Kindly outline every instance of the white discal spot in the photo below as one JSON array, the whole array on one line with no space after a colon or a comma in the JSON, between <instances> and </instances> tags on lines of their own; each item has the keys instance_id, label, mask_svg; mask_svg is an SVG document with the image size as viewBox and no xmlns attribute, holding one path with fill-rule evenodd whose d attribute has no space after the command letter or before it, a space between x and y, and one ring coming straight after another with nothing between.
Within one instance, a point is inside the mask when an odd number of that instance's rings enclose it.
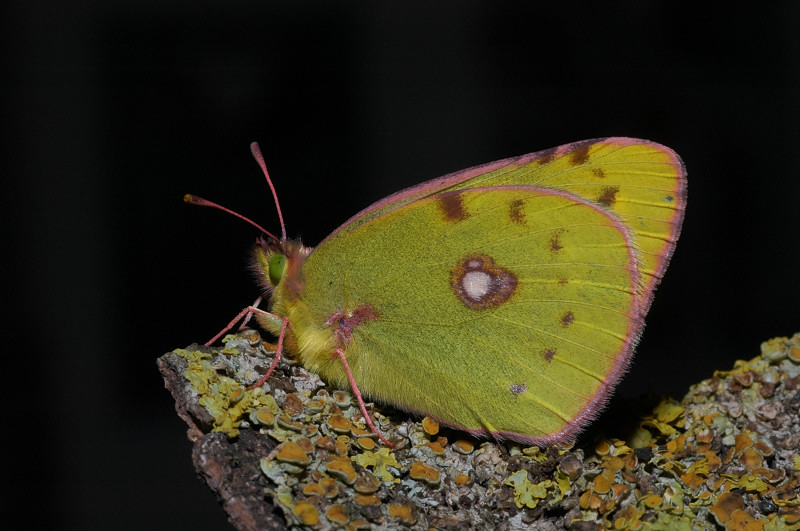
<instances>
[{"instance_id":1,"label":"white discal spot","mask_svg":"<svg viewBox=\"0 0 800 531\"><path fill-rule=\"evenodd\" d=\"M518 283L517 277L509 270L495 264L493 258L487 255L474 254L463 257L450 274L450 284L454 293L466 307L475 310L486 310L497 307L503 304L515 293Z\"/></svg>"},{"instance_id":2,"label":"white discal spot","mask_svg":"<svg viewBox=\"0 0 800 531\"><path fill-rule=\"evenodd\" d=\"M465 273L462 279L462 285L464 292L468 298L478 301L485 297L489 291L492 279L488 273L479 270L477 271L469 271Z\"/></svg>"}]
</instances>

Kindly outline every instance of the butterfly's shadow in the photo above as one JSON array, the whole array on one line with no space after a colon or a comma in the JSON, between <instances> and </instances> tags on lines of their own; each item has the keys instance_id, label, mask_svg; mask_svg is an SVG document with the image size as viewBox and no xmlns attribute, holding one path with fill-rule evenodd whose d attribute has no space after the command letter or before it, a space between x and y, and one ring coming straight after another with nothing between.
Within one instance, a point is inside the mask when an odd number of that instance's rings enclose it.
<instances>
[{"instance_id":1,"label":"butterfly's shadow","mask_svg":"<svg viewBox=\"0 0 800 531\"><path fill-rule=\"evenodd\" d=\"M656 406L666 398L656 393L649 392L636 397L613 395L607 406L603 411L578 437L575 442L574 447L584 449L588 455L594 452L595 445L599 442L612 438L624 441L633 441L637 431L641 429L641 422L644 417L651 413Z\"/></svg>"}]
</instances>

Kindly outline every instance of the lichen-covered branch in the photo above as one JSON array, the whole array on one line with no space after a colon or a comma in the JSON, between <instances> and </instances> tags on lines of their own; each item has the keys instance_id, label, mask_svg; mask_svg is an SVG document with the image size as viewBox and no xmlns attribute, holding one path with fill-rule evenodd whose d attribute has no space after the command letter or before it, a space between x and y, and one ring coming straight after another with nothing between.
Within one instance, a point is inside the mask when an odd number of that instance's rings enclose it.
<instances>
[{"instance_id":1,"label":"lichen-covered branch","mask_svg":"<svg viewBox=\"0 0 800 531\"><path fill-rule=\"evenodd\" d=\"M246 390L271 363L270 352L255 330L225 337L223 349L193 345L164 355L157 362L175 402L178 415L188 424L196 471L217 494L232 523L239 529L329 528L444 529L475 528L518 529L537 523L537 529L640 529L647 525L676 529L785 529L800 524L800 413L800 334L763 343L761 354L695 385L682 401L664 400L649 413L634 421L634 428L616 437L584 435L577 446L545 449L471 439L462 433L441 428L434 420L413 418L402 412L374 407L371 414L396 448L383 447L367 426L350 392L330 388L315 375L286 359L263 389Z\"/></svg>"}]
</instances>

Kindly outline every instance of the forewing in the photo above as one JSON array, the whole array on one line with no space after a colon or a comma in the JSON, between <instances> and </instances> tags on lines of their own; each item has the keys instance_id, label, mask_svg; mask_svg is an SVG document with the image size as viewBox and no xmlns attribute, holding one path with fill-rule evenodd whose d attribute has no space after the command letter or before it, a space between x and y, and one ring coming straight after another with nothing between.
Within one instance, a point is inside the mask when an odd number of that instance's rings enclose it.
<instances>
[{"instance_id":1,"label":"forewing","mask_svg":"<svg viewBox=\"0 0 800 531\"><path fill-rule=\"evenodd\" d=\"M669 148L646 140L618 137L582 141L530 154L498 161L453 173L421 184L394 194L365 209L336 230L332 236L351 231L375 218L419 199L452 190L503 185L538 185L569 192L600 206L619 218L629 229L635 248L639 254L639 263L642 282L640 292L642 317L647 312L655 290L668 265L680 232L686 203L686 171L681 159Z\"/></svg>"}]
</instances>

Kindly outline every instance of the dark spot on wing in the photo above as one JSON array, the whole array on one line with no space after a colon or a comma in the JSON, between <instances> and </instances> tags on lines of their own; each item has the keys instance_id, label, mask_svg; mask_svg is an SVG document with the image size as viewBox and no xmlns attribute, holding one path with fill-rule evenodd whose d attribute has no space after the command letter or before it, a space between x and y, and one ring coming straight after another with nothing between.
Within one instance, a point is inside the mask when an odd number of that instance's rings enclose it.
<instances>
[{"instance_id":1,"label":"dark spot on wing","mask_svg":"<svg viewBox=\"0 0 800 531\"><path fill-rule=\"evenodd\" d=\"M525 218L526 214L523 208L524 206L524 201L520 199L510 201L509 206L509 216L511 221L519 225L525 225Z\"/></svg>"},{"instance_id":2,"label":"dark spot on wing","mask_svg":"<svg viewBox=\"0 0 800 531\"><path fill-rule=\"evenodd\" d=\"M550 250L553 252L557 252L564 248L561 244L560 239L561 233L558 231L553 233L550 240Z\"/></svg>"},{"instance_id":3,"label":"dark spot on wing","mask_svg":"<svg viewBox=\"0 0 800 531\"><path fill-rule=\"evenodd\" d=\"M619 186L609 186L607 187L602 187L600 196L597 198L597 202L609 208L613 206L616 201L616 195L619 191Z\"/></svg>"},{"instance_id":4,"label":"dark spot on wing","mask_svg":"<svg viewBox=\"0 0 800 531\"><path fill-rule=\"evenodd\" d=\"M557 152L558 148L550 148L539 152L539 158L535 160L537 160L540 165L544 165L550 162L554 159Z\"/></svg>"},{"instance_id":5,"label":"dark spot on wing","mask_svg":"<svg viewBox=\"0 0 800 531\"><path fill-rule=\"evenodd\" d=\"M591 145L586 145L577 149L570 154L570 163L575 166L581 165L586 162L589 158L590 149Z\"/></svg>"},{"instance_id":6,"label":"dark spot on wing","mask_svg":"<svg viewBox=\"0 0 800 531\"><path fill-rule=\"evenodd\" d=\"M566 328L574 322L575 318L574 314L572 311L568 311L563 315L561 316L560 321L562 327Z\"/></svg>"},{"instance_id":7,"label":"dark spot on wing","mask_svg":"<svg viewBox=\"0 0 800 531\"><path fill-rule=\"evenodd\" d=\"M447 221L455 222L462 221L468 218L469 216L464 206L461 191L455 190L439 194L438 199L438 204L444 216Z\"/></svg>"},{"instance_id":8,"label":"dark spot on wing","mask_svg":"<svg viewBox=\"0 0 800 531\"><path fill-rule=\"evenodd\" d=\"M510 386L510 390L512 394L515 398L522 393L523 393L527 390L527 386L523 383L519 383L521 384L513 384Z\"/></svg>"}]
</instances>

